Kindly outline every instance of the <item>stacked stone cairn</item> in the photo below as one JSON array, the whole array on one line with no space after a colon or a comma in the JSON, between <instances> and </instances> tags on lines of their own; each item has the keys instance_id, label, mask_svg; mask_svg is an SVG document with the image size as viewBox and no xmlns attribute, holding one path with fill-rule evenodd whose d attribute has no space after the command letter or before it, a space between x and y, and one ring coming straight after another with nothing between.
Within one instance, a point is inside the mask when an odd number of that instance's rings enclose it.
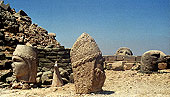
<instances>
[{"instance_id":1,"label":"stacked stone cairn","mask_svg":"<svg viewBox=\"0 0 170 97\"><path fill-rule=\"evenodd\" d=\"M55 61L58 61L58 66L64 83L66 83L70 82L70 75L72 71L71 69L70 56L70 49L65 49L63 45L62 47L59 42L55 39L56 35L55 33L48 33L48 31L41 27L36 24L32 24L32 21L30 17L22 10L18 12L14 11L16 10L11 8L9 4L4 4L4 1L1 1L0 4L0 87L4 87L9 86L9 83L13 80L11 77L13 73L11 69L12 59L13 53L17 45L19 44L31 46L38 49L38 57L39 63L37 77L37 82L41 84L47 84L45 85L51 84L52 80L52 76L53 68Z\"/></svg>"}]
</instances>

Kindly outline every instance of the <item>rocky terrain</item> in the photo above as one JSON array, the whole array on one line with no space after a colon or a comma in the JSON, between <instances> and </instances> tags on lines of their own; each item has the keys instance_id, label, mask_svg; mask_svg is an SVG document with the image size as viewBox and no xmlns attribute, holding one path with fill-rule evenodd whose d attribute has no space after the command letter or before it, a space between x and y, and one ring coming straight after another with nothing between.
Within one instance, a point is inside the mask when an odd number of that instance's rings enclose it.
<instances>
[{"instance_id":1,"label":"rocky terrain","mask_svg":"<svg viewBox=\"0 0 170 97\"><path fill-rule=\"evenodd\" d=\"M137 71L132 71L128 70L126 71L120 71L106 70L106 80L103 87L103 91L102 92L86 94L81 94L83 95L77 94L75 93L75 89L74 84L70 83L65 85L61 87L51 88L52 87L44 88L35 88L28 90L21 90L5 88L1 88L0 91L1 97L45 97L45 96L48 97L169 97L170 95L170 70L168 69L166 70L161 70L157 73L149 74L138 73Z\"/></svg>"}]
</instances>

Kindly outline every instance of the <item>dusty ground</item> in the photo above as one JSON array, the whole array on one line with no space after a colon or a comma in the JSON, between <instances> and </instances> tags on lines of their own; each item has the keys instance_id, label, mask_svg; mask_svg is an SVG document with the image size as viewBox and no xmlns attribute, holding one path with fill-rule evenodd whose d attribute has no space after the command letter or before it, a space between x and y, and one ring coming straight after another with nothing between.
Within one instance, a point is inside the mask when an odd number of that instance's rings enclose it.
<instances>
[{"instance_id":1,"label":"dusty ground","mask_svg":"<svg viewBox=\"0 0 170 97\"><path fill-rule=\"evenodd\" d=\"M24 90L12 89L14 90L8 89L0 89L0 97L45 97L90 97L106 97L104 96L111 97L156 97L170 97L170 70L159 71L162 73L147 74L137 73L137 71L118 71L106 70L106 78L107 76L105 83L103 87L103 92L87 94L79 95L80 94L75 94L75 91L74 84L68 84L62 87L54 88L36 88L28 90Z\"/></svg>"}]
</instances>

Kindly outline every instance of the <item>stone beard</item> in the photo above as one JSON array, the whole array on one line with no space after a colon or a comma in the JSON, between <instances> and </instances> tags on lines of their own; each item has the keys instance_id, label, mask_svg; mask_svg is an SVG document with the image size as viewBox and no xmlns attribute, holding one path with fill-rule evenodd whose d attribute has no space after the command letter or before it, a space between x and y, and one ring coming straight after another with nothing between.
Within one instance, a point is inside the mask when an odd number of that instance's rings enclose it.
<instances>
[{"instance_id":1,"label":"stone beard","mask_svg":"<svg viewBox=\"0 0 170 97\"><path fill-rule=\"evenodd\" d=\"M34 83L36 82L37 68L37 54L35 50L31 47L23 45L17 45L17 46L13 54L12 60L13 60L12 66L13 68L13 75L16 76L17 81L25 82Z\"/></svg>"}]
</instances>

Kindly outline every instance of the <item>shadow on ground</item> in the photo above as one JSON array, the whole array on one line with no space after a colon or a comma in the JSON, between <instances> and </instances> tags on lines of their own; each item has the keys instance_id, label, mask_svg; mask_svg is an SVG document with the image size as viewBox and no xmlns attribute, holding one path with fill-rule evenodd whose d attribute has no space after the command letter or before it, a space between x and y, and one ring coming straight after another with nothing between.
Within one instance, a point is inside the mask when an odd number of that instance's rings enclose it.
<instances>
[{"instance_id":1,"label":"shadow on ground","mask_svg":"<svg viewBox=\"0 0 170 97\"><path fill-rule=\"evenodd\" d=\"M105 91L98 92L94 94L100 94L109 95L115 93L114 91L107 91L103 90Z\"/></svg>"}]
</instances>

